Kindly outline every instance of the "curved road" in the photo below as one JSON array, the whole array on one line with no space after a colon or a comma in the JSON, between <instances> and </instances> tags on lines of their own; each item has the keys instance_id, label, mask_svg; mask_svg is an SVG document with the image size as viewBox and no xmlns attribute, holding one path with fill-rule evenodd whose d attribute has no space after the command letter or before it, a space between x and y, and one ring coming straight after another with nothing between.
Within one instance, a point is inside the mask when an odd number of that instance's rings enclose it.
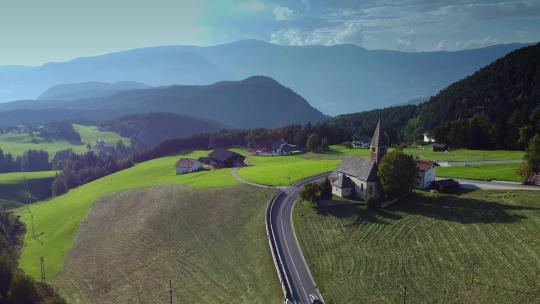
<instances>
[{"instance_id":1,"label":"curved road","mask_svg":"<svg viewBox=\"0 0 540 304\"><path fill-rule=\"evenodd\" d=\"M315 294L322 299L303 256L296 238L292 221L292 212L294 204L300 193L304 184L310 182L316 181L318 182L324 179L325 175L306 179L295 184L280 191L273 197L269 203L267 213L266 223L269 236L269 240L271 248L286 297L287 303L310 303L309 294Z\"/></svg>"}]
</instances>

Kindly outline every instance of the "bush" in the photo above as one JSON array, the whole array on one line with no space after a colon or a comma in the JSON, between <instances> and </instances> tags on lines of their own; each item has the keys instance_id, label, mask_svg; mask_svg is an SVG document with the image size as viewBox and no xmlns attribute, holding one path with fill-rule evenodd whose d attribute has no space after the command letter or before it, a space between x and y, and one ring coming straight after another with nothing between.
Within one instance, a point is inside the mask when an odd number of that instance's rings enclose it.
<instances>
[{"instance_id":1,"label":"bush","mask_svg":"<svg viewBox=\"0 0 540 304\"><path fill-rule=\"evenodd\" d=\"M381 206L380 201L379 201L372 197L368 197L365 201L367 208L367 209L372 211L375 210L379 209Z\"/></svg>"},{"instance_id":2,"label":"bush","mask_svg":"<svg viewBox=\"0 0 540 304\"><path fill-rule=\"evenodd\" d=\"M300 198L305 201L316 202L320 200L321 196L321 187L319 184L311 182L312 183L307 183L304 187L300 195Z\"/></svg>"},{"instance_id":3,"label":"bush","mask_svg":"<svg viewBox=\"0 0 540 304\"><path fill-rule=\"evenodd\" d=\"M332 197L332 186L330 181L328 177L326 177L324 182L320 185L321 193L320 195L321 199L326 200L331 199Z\"/></svg>"}]
</instances>

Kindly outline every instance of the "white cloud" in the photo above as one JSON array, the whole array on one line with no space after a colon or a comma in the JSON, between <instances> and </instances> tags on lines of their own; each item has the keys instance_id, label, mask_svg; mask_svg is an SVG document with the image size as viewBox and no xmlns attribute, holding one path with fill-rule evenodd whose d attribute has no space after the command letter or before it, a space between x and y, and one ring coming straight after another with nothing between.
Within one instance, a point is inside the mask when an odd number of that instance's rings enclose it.
<instances>
[{"instance_id":1,"label":"white cloud","mask_svg":"<svg viewBox=\"0 0 540 304\"><path fill-rule=\"evenodd\" d=\"M302 4L304 7L304 9L309 10L310 10L311 6L310 0L301 0Z\"/></svg>"},{"instance_id":2,"label":"white cloud","mask_svg":"<svg viewBox=\"0 0 540 304\"><path fill-rule=\"evenodd\" d=\"M350 23L346 25L338 27L325 27L312 30L302 30L298 28L291 28L275 32L271 34L271 42L273 43L287 45L326 45L351 44L362 45L363 37L362 25L358 23Z\"/></svg>"},{"instance_id":3,"label":"white cloud","mask_svg":"<svg viewBox=\"0 0 540 304\"><path fill-rule=\"evenodd\" d=\"M445 50L449 51L458 50L480 48L501 43L499 39L490 35L479 39L463 41L454 41L452 42L444 40L439 42L435 48L435 49L440 51Z\"/></svg>"},{"instance_id":4,"label":"white cloud","mask_svg":"<svg viewBox=\"0 0 540 304\"><path fill-rule=\"evenodd\" d=\"M247 12L249 11L254 12L258 12L266 10L266 5L262 2L258 0L249 0L251 1L242 2L236 5L236 7L235 7L237 11L242 11Z\"/></svg>"},{"instance_id":5,"label":"white cloud","mask_svg":"<svg viewBox=\"0 0 540 304\"><path fill-rule=\"evenodd\" d=\"M273 12L275 16L275 20L279 21L283 21L288 19L292 17L294 13L294 11L288 7L284 6L280 6L278 5L274 7Z\"/></svg>"},{"instance_id":6,"label":"white cloud","mask_svg":"<svg viewBox=\"0 0 540 304\"><path fill-rule=\"evenodd\" d=\"M397 50L408 51L416 51L417 49L415 44L416 42L416 32L412 29L407 32L399 36L397 41L396 42L396 48Z\"/></svg>"}]
</instances>

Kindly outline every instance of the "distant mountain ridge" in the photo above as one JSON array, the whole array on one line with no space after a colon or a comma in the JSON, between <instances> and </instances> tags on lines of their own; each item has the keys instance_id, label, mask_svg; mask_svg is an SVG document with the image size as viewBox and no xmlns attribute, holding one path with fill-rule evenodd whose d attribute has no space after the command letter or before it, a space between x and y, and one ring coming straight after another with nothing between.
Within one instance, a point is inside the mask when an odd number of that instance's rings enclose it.
<instances>
[{"instance_id":1,"label":"distant mountain ridge","mask_svg":"<svg viewBox=\"0 0 540 304\"><path fill-rule=\"evenodd\" d=\"M110 83L100 82L93 82L73 83L58 85L50 88L36 98L39 100L73 100L109 96L122 91L149 88L149 86L138 82L123 81L121 82Z\"/></svg>"},{"instance_id":2,"label":"distant mountain ridge","mask_svg":"<svg viewBox=\"0 0 540 304\"><path fill-rule=\"evenodd\" d=\"M64 113L75 112L89 119L100 119L99 115L104 115L108 119L138 113L167 112L192 116L217 121L229 126L239 128L278 127L293 124L315 123L329 118L311 106L303 97L269 77L259 76L253 76L240 81L224 81L209 85L179 85L123 91L109 96L66 101L58 100L37 100L19 101L0 104L0 118L3 111L28 110L36 111L43 110L49 115L60 115ZM88 116L83 115L88 112Z\"/></svg>"},{"instance_id":3,"label":"distant mountain ridge","mask_svg":"<svg viewBox=\"0 0 540 304\"><path fill-rule=\"evenodd\" d=\"M353 45L319 46L282 46L254 40L246 40L233 43L207 47L185 46L168 46L137 49L92 57L78 58L67 62L51 63L36 67L3 70L0 66L0 101L34 98L50 87L65 83L92 81L108 82L125 81L135 81L157 86L177 84L204 85L224 80L240 80L255 74L268 76L293 89L308 100L317 108L330 115L354 112L403 103L415 98L433 95L451 83L471 74L476 70L520 47L525 44L511 44L454 52L436 52L414 53L380 50L369 50Z\"/></svg>"}]
</instances>

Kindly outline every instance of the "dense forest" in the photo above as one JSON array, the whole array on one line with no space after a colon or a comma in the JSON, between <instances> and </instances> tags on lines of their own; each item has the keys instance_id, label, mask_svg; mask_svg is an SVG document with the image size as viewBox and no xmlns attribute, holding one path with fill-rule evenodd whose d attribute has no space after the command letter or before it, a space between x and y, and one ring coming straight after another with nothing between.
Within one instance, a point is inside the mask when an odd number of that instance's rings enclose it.
<instances>
[{"instance_id":1,"label":"dense forest","mask_svg":"<svg viewBox=\"0 0 540 304\"><path fill-rule=\"evenodd\" d=\"M17 249L21 244L21 238L25 231L24 225L17 218L0 207L0 304L57 304L66 303L54 291L49 285L35 281L30 277L18 270Z\"/></svg>"}]
</instances>

